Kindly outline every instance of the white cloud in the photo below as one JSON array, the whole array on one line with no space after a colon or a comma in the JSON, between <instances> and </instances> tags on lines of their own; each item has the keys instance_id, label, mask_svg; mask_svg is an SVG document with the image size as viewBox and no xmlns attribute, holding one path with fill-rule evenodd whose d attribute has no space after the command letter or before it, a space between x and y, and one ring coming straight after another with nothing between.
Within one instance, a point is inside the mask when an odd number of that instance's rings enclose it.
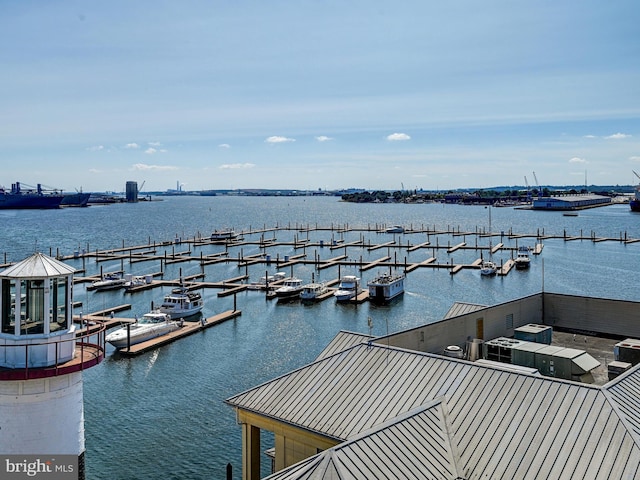
<instances>
[{"instance_id":1,"label":"white cloud","mask_svg":"<svg viewBox=\"0 0 640 480\"><path fill-rule=\"evenodd\" d=\"M636 162L640 162L640 156L632 156L628 159L631 161Z\"/></svg>"},{"instance_id":2,"label":"white cloud","mask_svg":"<svg viewBox=\"0 0 640 480\"><path fill-rule=\"evenodd\" d=\"M141 163L132 165L132 170L141 171L165 171L178 170L178 167L172 166L153 165L145 164L139 164Z\"/></svg>"},{"instance_id":3,"label":"white cloud","mask_svg":"<svg viewBox=\"0 0 640 480\"><path fill-rule=\"evenodd\" d=\"M268 137L265 141L267 143L273 143L271 144L280 143L295 142L295 139L281 136L270 136L272 137Z\"/></svg>"},{"instance_id":4,"label":"white cloud","mask_svg":"<svg viewBox=\"0 0 640 480\"><path fill-rule=\"evenodd\" d=\"M408 135L404 133L394 133L389 135L385 138L389 141L406 141L411 139L412 138Z\"/></svg>"},{"instance_id":5,"label":"white cloud","mask_svg":"<svg viewBox=\"0 0 640 480\"><path fill-rule=\"evenodd\" d=\"M228 144L225 143L218 145L219 148L228 149L232 147Z\"/></svg>"},{"instance_id":6,"label":"white cloud","mask_svg":"<svg viewBox=\"0 0 640 480\"><path fill-rule=\"evenodd\" d=\"M569 163L583 163L581 164L587 163L587 160L582 158L576 157L574 157L569 160Z\"/></svg>"},{"instance_id":7,"label":"white cloud","mask_svg":"<svg viewBox=\"0 0 640 480\"><path fill-rule=\"evenodd\" d=\"M594 135L584 135L583 139L584 138L596 138L596 136Z\"/></svg>"},{"instance_id":8,"label":"white cloud","mask_svg":"<svg viewBox=\"0 0 640 480\"><path fill-rule=\"evenodd\" d=\"M155 148L151 148L151 147L146 150L145 151L146 154L152 155L158 152L157 151Z\"/></svg>"},{"instance_id":9,"label":"white cloud","mask_svg":"<svg viewBox=\"0 0 640 480\"><path fill-rule=\"evenodd\" d=\"M319 142L324 142L328 141L333 140L333 138L326 136L322 135L320 136L316 136L315 139Z\"/></svg>"},{"instance_id":10,"label":"white cloud","mask_svg":"<svg viewBox=\"0 0 640 480\"><path fill-rule=\"evenodd\" d=\"M148 142L148 145L154 147L158 147L163 145L159 142Z\"/></svg>"},{"instance_id":11,"label":"white cloud","mask_svg":"<svg viewBox=\"0 0 640 480\"><path fill-rule=\"evenodd\" d=\"M619 133L618 133L605 137L607 139L624 139L632 136L628 134Z\"/></svg>"},{"instance_id":12,"label":"white cloud","mask_svg":"<svg viewBox=\"0 0 640 480\"><path fill-rule=\"evenodd\" d=\"M234 164L224 164L219 167L221 169L250 169L255 167L255 164L249 163L239 164L241 163L238 163Z\"/></svg>"},{"instance_id":13,"label":"white cloud","mask_svg":"<svg viewBox=\"0 0 640 480\"><path fill-rule=\"evenodd\" d=\"M96 146L89 147L85 150L92 151L99 151L104 150L105 147L103 145L100 145Z\"/></svg>"},{"instance_id":14,"label":"white cloud","mask_svg":"<svg viewBox=\"0 0 640 480\"><path fill-rule=\"evenodd\" d=\"M138 149L141 147L136 143L128 143L130 144L126 144L124 148L127 149Z\"/></svg>"}]
</instances>

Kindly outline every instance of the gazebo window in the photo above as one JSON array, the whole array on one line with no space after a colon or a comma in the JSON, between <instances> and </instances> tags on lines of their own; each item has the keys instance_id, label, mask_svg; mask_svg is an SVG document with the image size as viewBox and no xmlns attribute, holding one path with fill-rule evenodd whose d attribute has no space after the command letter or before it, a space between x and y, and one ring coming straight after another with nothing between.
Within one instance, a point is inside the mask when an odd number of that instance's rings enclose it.
<instances>
[{"instance_id":1,"label":"gazebo window","mask_svg":"<svg viewBox=\"0 0 640 480\"><path fill-rule=\"evenodd\" d=\"M50 328L51 333L61 330L67 330L69 326L67 322L67 301L68 295L66 278L62 277L51 279L51 292L50 303L51 307Z\"/></svg>"},{"instance_id":2,"label":"gazebo window","mask_svg":"<svg viewBox=\"0 0 640 480\"><path fill-rule=\"evenodd\" d=\"M39 334L44 333L45 311L44 313L45 299L45 290L44 286L45 282L43 279L36 279L32 280L22 280L22 286L21 291L25 291L27 301L23 306L21 303L21 334Z\"/></svg>"},{"instance_id":3,"label":"gazebo window","mask_svg":"<svg viewBox=\"0 0 640 480\"><path fill-rule=\"evenodd\" d=\"M11 334L15 334L15 282L4 278L1 282L1 301L2 309L1 311L2 325L1 329L2 333Z\"/></svg>"}]
</instances>

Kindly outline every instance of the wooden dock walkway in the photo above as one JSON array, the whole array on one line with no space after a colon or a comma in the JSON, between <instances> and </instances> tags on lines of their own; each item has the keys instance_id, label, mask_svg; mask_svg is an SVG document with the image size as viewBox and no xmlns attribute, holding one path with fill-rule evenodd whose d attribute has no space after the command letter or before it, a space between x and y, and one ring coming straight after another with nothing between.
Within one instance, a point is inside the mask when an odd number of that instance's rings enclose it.
<instances>
[{"instance_id":1,"label":"wooden dock walkway","mask_svg":"<svg viewBox=\"0 0 640 480\"><path fill-rule=\"evenodd\" d=\"M135 356L159 347L173 342L179 339L226 321L237 317L241 315L241 310L230 310L196 322L184 322L184 325L179 329L162 336L130 346L130 348L119 349L118 352L123 355L130 356Z\"/></svg>"}]
</instances>

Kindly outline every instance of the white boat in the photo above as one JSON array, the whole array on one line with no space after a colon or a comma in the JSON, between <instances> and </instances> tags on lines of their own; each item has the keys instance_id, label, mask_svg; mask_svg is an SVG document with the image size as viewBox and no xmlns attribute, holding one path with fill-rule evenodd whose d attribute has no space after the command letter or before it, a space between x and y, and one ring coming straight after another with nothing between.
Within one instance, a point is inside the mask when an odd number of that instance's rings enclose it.
<instances>
[{"instance_id":1,"label":"white boat","mask_svg":"<svg viewBox=\"0 0 640 480\"><path fill-rule=\"evenodd\" d=\"M278 272L273 275L263 276L256 282L250 283L247 287L247 289L254 290L262 290L266 289L268 285L271 285L275 282L280 282L286 278L286 273L282 272Z\"/></svg>"},{"instance_id":2,"label":"white boat","mask_svg":"<svg viewBox=\"0 0 640 480\"><path fill-rule=\"evenodd\" d=\"M350 300L356 297L362 290L359 283L360 278L353 275L347 275L343 276L334 294L338 302L345 302Z\"/></svg>"},{"instance_id":3,"label":"white boat","mask_svg":"<svg viewBox=\"0 0 640 480\"><path fill-rule=\"evenodd\" d=\"M481 275L488 276L492 276L496 274L497 272L497 267L495 263L491 261L483 261L481 265L481 269L480 271Z\"/></svg>"},{"instance_id":4,"label":"white boat","mask_svg":"<svg viewBox=\"0 0 640 480\"><path fill-rule=\"evenodd\" d=\"M125 280L124 288L128 291L133 289L137 287L145 285L149 283L146 276L136 276L126 275Z\"/></svg>"},{"instance_id":5,"label":"white boat","mask_svg":"<svg viewBox=\"0 0 640 480\"><path fill-rule=\"evenodd\" d=\"M296 277L287 277L283 282L281 286L275 290L275 294L277 298L298 298L302 290L303 286L302 280Z\"/></svg>"},{"instance_id":6,"label":"white boat","mask_svg":"<svg viewBox=\"0 0 640 480\"><path fill-rule=\"evenodd\" d=\"M122 274L117 272L103 274L100 280L97 280L91 283L91 285L87 287L87 290L92 290L101 291L117 289L124 287L126 283L126 281Z\"/></svg>"},{"instance_id":7,"label":"white boat","mask_svg":"<svg viewBox=\"0 0 640 480\"><path fill-rule=\"evenodd\" d=\"M214 230L211 235L211 240L230 240L234 239L238 237L238 233L231 229L227 228L220 230Z\"/></svg>"},{"instance_id":8,"label":"white boat","mask_svg":"<svg viewBox=\"0 0 640 480\"><path fill-rule=\"evenodd\" d=\"M394 225L394 226L386 228L385 232L388 233L404 233L404 227L400 225Z\"/></svg>"},{"instance_id":9,"label":"white boat","mask_svg":"<svg viewBox=\"0 0 640 480\"><path fill-rule=\"evenodd\" d=\"M315 300L322 295L326 293L328 289L325 283L311 283L304 285L300 294L300 299L307 301L311 301Z\"/></svg>"},{"instance_id":10,"label":"white boat","mask_svg":"<svg viewBox=\"0 0 640 480\"><path fill-rule=\"evenodd\" d=\"M375 277L372 281L368 282L367 286L368 286L369 297L371 301L383 303L391 300L404 293L404 287L405 275L402 273L382 272Z\"/></svg>"},{"instance_id":11,"label":"white boat","mask_svg":"<svg viewBox=\"0 0 640 480\"><path fill-rule=\"evenodd\" d=\"M173 289L169 294L164 296L163 301L158 310L163 313L169 314L172 319L184 318L195 315L201 311L204 305L201 293L189 291L188 287L182 286Z\"/></svg>"},{"instance_id":12,"label":"white boat","mask_svg":"<svg viewBox=\"0 0 640 480\"><path fill-rule=\"evenodd\" d=\"M129 345L134 345L169 333L180 328L179 321L173 321L169 315L158 311L153 311L143 315L136 323L123 327L108 334L104 339L116 348L125 348Z\"/></svg>"},{"instance_id":13,"label":"white boat","mask_svg":"<svg viewBox=\"0 0 640 480\"><path fill-rule=\"evenodd\" d=\"M527 269L530 265L529 248L525 246L519 246L517 256L514 261L516 269Z\"/></svg>"}]
</instances>

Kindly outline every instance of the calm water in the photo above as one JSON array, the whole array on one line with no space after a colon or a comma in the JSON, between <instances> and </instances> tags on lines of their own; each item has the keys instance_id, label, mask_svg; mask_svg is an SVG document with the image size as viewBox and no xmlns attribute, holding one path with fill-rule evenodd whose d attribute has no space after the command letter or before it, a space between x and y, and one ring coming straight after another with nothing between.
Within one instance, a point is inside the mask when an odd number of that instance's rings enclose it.
<instances>
[{"instance_id":1,"label":"calm water","mask_svg":"<svg viewBox=\"0 0 640 480\"><path fill-rule=\"evenodd\" d=\"M404 298L389 307L337 305L331 300L310 306L266 300L260 292L246 291L236 297L242 316L136 358L122 358L109 349L104 363L85 372L85 422L87 472L90 479L224 478L226 463L234 465L234 478L241 478L241 430L224 399L312 361L340 329L368 333L368 318L372 318L374 335L397 331L441 318L454 301L494 304L543 290L554 292L634 300L639 300L634 280L640 263L640 243L545 240L543 254L533 258L530 272L513 271L506 277L482 278L476 270L464 270L453 276L445 269L420 268L409 274ZM69 255L76 251L108 248L210 234L214 228L231 227L242 230L279 226L363 226L380 224L474 231L488 229L489 208L446 205L359 205L339 202L335 197L254 198L232 197L171 197L160 201L52 211L0 211L0 252L9 261L18 261L36 250ZM640 238L640 216L623 204L581 212L578 217L565 217L560 213L491 208L492 231L579 235ZM124 315L143 314L166 293L160 288L132 295L121 292L87 292L79 285L74 294L86 312L131 302L132 310ZM460 250L450 255L444 250L422 249L413 252L349 247L349 260L374 260L388 254L415 263L435 255L438 262L470 263L480 256L475 250ZM77 259L67 263L91 273L119 269L139 275L161 271L160 262L137 263L84 261ZM375 245L394 238L388 234L350 232L341 234L324 231L308 233L310 241L357 240L363 235ZM207 281L223 280L246 272L232 263L204 267ZM205 290L206 317L233 308L233 298L217 298L217 290ZM305 281L337 279L338 267L316 272L311 266L296 266L294 273ZM165 267L165 279L202 272L197 262L185 262ZM308 258L318 255L325 260L345 253L344 249L309 248L305 252ZM307 234L292 230L265 234L283 241L307 238ZM260 253L259 247L245 246L230 248L231 257ZM269 248L272 258L304 253L291 247ZM440 245L461 243L464 237L429 236L429 240ZM400 242L416 244L427 241L426 234L397 236ZM207 254L225 250L223 246L194 247L192 255ZM252 281L265 274L264 264L248 269ZM167 248L167 253L187 251L189 246L177 244ZM495 236L491 242L515 246L515 241ZM372 270L360 273L364 283L376 273ZM505 252L493 256L497 263L510 257ZM466 236L464 241L475 246L476 236ZM264 435L264 448L271 447L269 435ZM524 239L519 244L533 245L535 239ZM488 246L488 238L478 240L479 245Z\"/></svg>"}]
</instances>

